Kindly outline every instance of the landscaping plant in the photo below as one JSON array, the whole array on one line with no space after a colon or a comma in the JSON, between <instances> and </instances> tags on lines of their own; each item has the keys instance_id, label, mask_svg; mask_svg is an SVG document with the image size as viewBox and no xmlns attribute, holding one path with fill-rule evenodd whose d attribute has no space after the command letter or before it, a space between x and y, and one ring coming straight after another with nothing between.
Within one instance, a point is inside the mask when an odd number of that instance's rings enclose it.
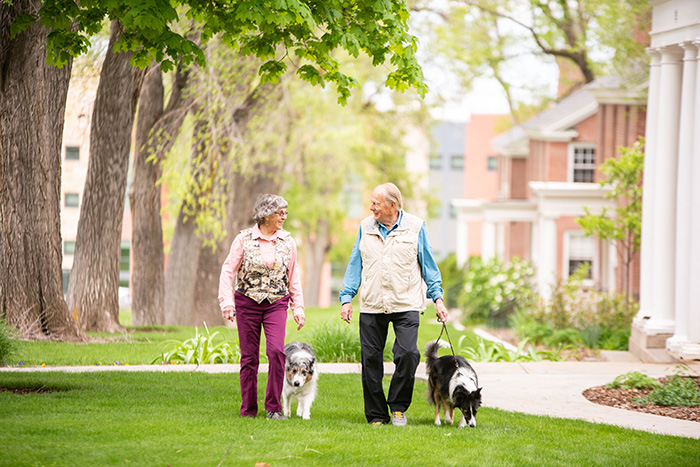
<instances>
[{"instance_id":1,"label":"landscaping plant","mask_svg":"<svg viewBox=\"0 0 700 467\"><path fill-rule=\"evenodd\" d=\"M652 405L682 407L692 407L700 405L700 386L690 377L685 374L683 367L676 367L676 373L668 378L665 385L659 385L653 389L651 393L644 397L632 399L641 405Z\"/></svg>"},{"instance_id":2,"label":"landscaping plant","mask_svg":"<svg viewBox=\"0 0 700 467\"><path fill-rule=\"evenodd\" d=\"M240 349L237 340L216 342L220 334L217 330L211 334L205 322L205 328L206 334L200 334L198 328L195 328L195 336L182 342L175 340L170 340L163 343L161 346L171 348L163 352L154 359L151 363L207 364L216 363L236 363L240 361Z\"/></svg>"},{"instance_id":3,"label":"landscaping plant","mask_svg":"<svg viewBox=\"0 0 700 467\"><path fill-rule=\"evenodd\" d=\"M661 387L661 384L655 379L650 377L643 372L635 371L631 371L615 378L612 382L607 384L608 387L613 388L626 389L649 390Z\"/></svg>"},{"instance_id":4,"label":"landscaping plant","mask_svg":"<svg viewBox=\"0 0 700 467\"><path fill-rule=\"evenodd\" d=\"M496 257L485 262L479 257L471 257L468 263L463 292L460 297L460 302L465 313L465 322L470 323L486 322L490 324L501 325L505 324L510 314L531 305L535 296L529 280L534 274L534 270L530 264L517 258L508 263L501 263Z\"/></svg>"}]
</instances>

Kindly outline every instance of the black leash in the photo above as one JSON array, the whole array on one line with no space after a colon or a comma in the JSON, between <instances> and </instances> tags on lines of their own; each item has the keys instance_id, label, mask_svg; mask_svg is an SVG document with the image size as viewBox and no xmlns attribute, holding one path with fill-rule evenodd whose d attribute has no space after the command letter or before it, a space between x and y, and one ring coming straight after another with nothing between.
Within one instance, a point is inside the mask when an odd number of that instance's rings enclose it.
<instances>
[{"instance_id":1,"label":"black leash","mask_svg":"<svg viewBox=\"0 0 700 467\"><path fill-rule=\"evenodd\" d=\"M455 364L457 367L459 366L457 362L453 346L447 330L446 324L447 323L443 322L441 331L436 343L440 340L443 333L444 332L447 337Z\"/></svg>"}]
</instances>

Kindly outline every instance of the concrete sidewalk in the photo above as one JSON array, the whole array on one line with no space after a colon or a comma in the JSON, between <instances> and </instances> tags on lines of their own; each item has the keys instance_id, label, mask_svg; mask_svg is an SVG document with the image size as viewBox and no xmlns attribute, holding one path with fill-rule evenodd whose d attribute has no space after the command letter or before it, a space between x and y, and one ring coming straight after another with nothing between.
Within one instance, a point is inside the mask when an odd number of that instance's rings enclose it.
<instances>
[{"instance_id":1,"label":"concrete sidewalk","mask_svg":"<svg viewBox=\"0 0 700 467\"><path fill-rule=\"evenodd\" d=\"M700 423L687 421L604 406L589 402L582 394L585 389L610 383L615 377L631 371L641 371L654 378L674 374L677 363L643 363L636 361L615 362L575 362L473 363L482 387L483 406L530 414L583 420L613 425L651 432L700 439ZM112 371L137 371L230 373L239 371L239 364L218 364L214 365L145 365L123 366L47 367L1 368L1 372L45 372L54 371L77 372ZM321 374L360 373L360 364L322 364L318 366ZM682 364L689 374L700 375L700 362ZM418 378L426 379L424 363L421 363L416 374ZM385 363L385 374L393 374L393 363ZM261 364L260 371L267 371L267 365Z\"/></svg>"}]
</instances>

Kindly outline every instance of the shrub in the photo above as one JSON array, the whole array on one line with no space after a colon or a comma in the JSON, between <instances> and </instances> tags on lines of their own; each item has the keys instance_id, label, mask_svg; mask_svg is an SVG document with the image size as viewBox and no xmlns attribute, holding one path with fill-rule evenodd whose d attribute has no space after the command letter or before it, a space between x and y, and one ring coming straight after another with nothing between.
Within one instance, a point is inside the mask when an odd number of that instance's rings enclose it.
<instances>
[{"instance_id":1,"label":"shrub","mask_svg":"<svg viewBox=\"0 0 700 467\"><path fill-rule=\"evenodd\" d=\"M566 280L558 279L553 289L549 303L538 303L531 309L525 309L512 317L511 324L519 338L530 338L537 344L554 345L563 345L567 344L582 345L592 349L627 350L631 324L632 320L638 309L638 305L630 301L623 295L607 295L588 289L583 282L588 273L587 266L578 270Z\"/></svg>"},{"instance_id":2,"label":"shrub","mask_svg":"<svg viewBox=\"0 0 700 467\"><path fill-rule=\"evenodd\" d=\"M355 363L361 361L361 347L359 335L357 329L342 323L334 323L332 324L319 326L313 329L310 339L310 343L312 346L319 362L330 363L344 362L345 363ZM393 354L391 348L392 343L391 339L387 339L383 354L383 361L393 361Z\"/></svg>"},{"instance_id":3,"label":"shrub","mask_svg":"<svg viewBox=\"0 0 700 467\"><path fill-rule=\"evenodd\" d=\"M6 325L4 321L0 318L0 365L4 365L12 354L16 351L16 343L13 339L14 333L13 329Z\"/></svg>"},{"instance_id":4,"label":"shrub","mask_svg":"<svg viewBox=\"0 0 700 467\"><path fill-rule=\"evenodd\" d=\"M645 397L632 399L633 401L642 405L653 405L683 407L700 406L700 387L693 379L682 374L682 369L678 368L677 373L669 378L664 386L654 388L650 394Z\"/></svg>"},{"instance_id":5,"label":"shrub","mask_svg":"<svg viewBox=\"0 0 700 467\"><path fill-rule=\"evenodd\" d=\"M610 383L606 386L613 388L645 390L650 390L661 387L660 383L654 379L646 375L645 373L637 371L632 371L617 377Z\"/></svg>"},{"instance_id":6,"label":"shrub","mask_svg":"<svg viewBox=\"0 0 700 467\"><path fill-rule=\"evenodd\" d=\"M225 340L216 344L215 342L220 334L218 331L211 333L205 323L205 328L206 334L200 334L198 328L195 328L195 336L182 342L175 340L170 340L163 343L162 347L170 347L170 350L163 352L158 356L150 363L171 363L194 364L229 363L236 363L240 361L240 348L237 340L231 339L231 343Z\"/></svg>"},{"instance_id":7,"label":"shrub","mask_svg":"<svg viewBox=\"0 0 700 467\"><path fill-rule=\"evenodd\" d=\"M534 299L534 294L529 282L530 278L534 275L534 271L530 264L517 258L509 263L500 263L496 257L484 263L479 257L472 257L469 261L465 279L464 292L460 299L462 307L465 312L465 320L472 323L477 322L486 322L497 325L504 325L511 314L529 305Z\"/></svg>"},{"instance_id":8,"label":"shrub","mask_svg":"<svg viewBox=\"0 0 700 467\"><path fill-rule=\"evenodd\" d=\"M460 306L460 298L463 293L465 282L466 269L457 265L456 255L450 254L442 261L437 264L441 273L445 304L449 308L456 308Z\"/></svg>"}]
</instances>

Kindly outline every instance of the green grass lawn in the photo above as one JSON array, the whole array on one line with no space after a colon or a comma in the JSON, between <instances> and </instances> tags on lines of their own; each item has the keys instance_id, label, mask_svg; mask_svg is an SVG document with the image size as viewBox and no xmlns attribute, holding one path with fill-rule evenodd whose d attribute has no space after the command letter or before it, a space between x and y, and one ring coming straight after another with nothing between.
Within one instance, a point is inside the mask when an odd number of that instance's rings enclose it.
<instances>
[{"instance_id":1,"label":"green grass lawn","mask_svg":"<svg viewBox=\"0 0 700 467\"><path fill-rule=\"evenodd\" d=\"M8 361L9 365L38 366L44 364L48 366L79 365L149 364L160 354L166 341L171 340L183 341L195 335L195 328L184 326L162 326L145 328L131 327L131 314L123 311L119 314L121 323L127 330L117 334L89 332L94 341L82 344L44 341L17 341L17 351ZM296 324L290 315L288 320L286 341L299 340L309 342L312 334L319 327L336 325L349 326L358 334L359 307L355 306L355 313L352 323L348 325L340 320L340 306L336 305L328 309L312 308L306 310L306 325L300 331L296 331ZM430 306L421 319L418 342L419 349L423 352L426 342L437 338L442 326L436 321L434 307ZM235 329L220 327L209 330L220 332L220 337L229 340L237 340L237 334ZM465 331L459 332L450 327L449 332L454 346ZM393 344L393 334L390 330L388 342ZM264 335L260 353L264 354Z\"/></svg>"},{"instance_id":2,"label":"green grass lawn","mask_svg":"<svg viewBox=\"0 0 700 467\"><path fill-rule=\"evenodd\" d=\"M286 422L265 420L262 412L254 419L242 419L238 414L240 399L238 374L100 372L71 374L53 373L0 373L0 387L32 387L58 391L35 394L0 393L0 466L102 466L106 465L187 466L249 466L261 461L271 466L385 465L414 466L512 466L552 465L557 466L697 466L700 455L699 440L653 434L580 421L531 416L486 408L480 409L476 429L433 426L432 410L425 401L426 383L417 381L412 405L408 412L409 427L369 426L364 420L360 375L320 375L319 392L308 422L295 417ZM259 397L262 401L266 375L260 374Z\"/></svg>"}]
</instances>

